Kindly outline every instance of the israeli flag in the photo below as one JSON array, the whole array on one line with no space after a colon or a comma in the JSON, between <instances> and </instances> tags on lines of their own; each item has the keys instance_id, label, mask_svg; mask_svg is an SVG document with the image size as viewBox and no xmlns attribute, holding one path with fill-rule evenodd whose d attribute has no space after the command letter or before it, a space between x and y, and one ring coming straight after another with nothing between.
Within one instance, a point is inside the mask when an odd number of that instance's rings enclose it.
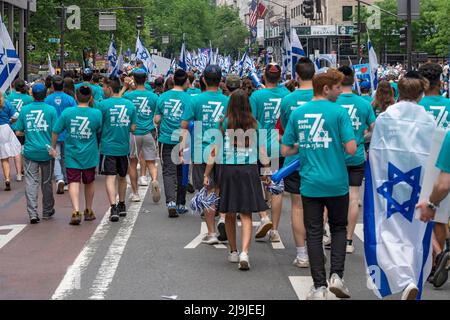
<instances>
[{"instance_id":1,"label":"israeli flag","mask_svg":"<svg viewBox=\"0 0 450 320\"><path fill-rule=\"evenodd\" d=\"M283 60L282 67L282 79L284 80L286 79L286 75L288 71L292 70L292 56L291 47L287 33L284 38L284 40L282 50L282 62Z\"/></svg>"},{"instance_id":2,"label":"israeli flag","mask_svg":"<svg viewBox=\"0 0 450 320\"><path fill-rule=\"evenodd\" d=\"M180 68L186 71L187 71L186 52L185 48L185 44L183 41L180 54L179 61Z\"/></svg>"},{"instance_id":3,"label":"israeli flag","mask_svg":"<svg viewBox=\"0 0 450 320\"><path fill-rule=\"evenodd\" d=\"M5 92L16 77L22 66L22 65L14 46L6 27L0 16L0 92Z\"/></svg>"},{"instance_id":4,"label":"israeli flag","mask_svg":"<svg viewBox=\"0 0 450 320\"><path fill-rule=\"evenodd\" d=\"M303 49L302 45L296 32L296 28L292 28L291 31L291 42L292 62L292 77L294 78L296 73L295 68L296 64L301 57L305 57L306 55Z\"/></svg>"},{"instance_id":5,"label":"israeli flag","mask_svg":"<svg viewBox=\"0 0 450 320\"><path fill-rule=\"evenodd\" d=\"M49 75L54 76L56 73L54 67L53 68L51 58L49 53L48 55L48 63Z\"/></svg>"},{"instance_id":6,"label":"israeli flag","mask_svg":"<svg viewBox=\"0 0 450 320\"><path fill-rule=\"evenodd\" d=\"M191 54L189 51L186 51L186 64L187 70L191 70L193 66Z\"/></svg>"},{"instance_id":7,"label":"israeli flag","mask_svg":"<svg viewBox=\"0 0 450 320\"><path fill-rule=\"evenodd\" d=\"M248 54L248 48L247 48L239 64L239 76L242 77L244 73L244 72L249 73L254 72L256 68L255 67L252 59Z\"/></svg>"},{"instance_id":8,"label":"israeli flag","mask_svg":"<svg viewBox=\"0 0 450 320\"><path fill-rule=\"evenodd\" d=\"M143 63L144 67L149 74L152 71L154 63L149 52L144 46L138 35L136 42L135 59L137 60L141 60Z\"/></svg>"},{"instance_id":9,"label":"israeli flag","mask_svg":"<svg viewBox=\"0 0 450 320\"><path fill-rule=\"evenodd\" d=\"M415 217L415 208L421 192L425 169L431 148L431 141L436 129L432 117L420 106L415 103L403 101L390 107L377 118L369 150L369 158L366 164L364 206L364 238L365 256L368 275L368 284L379 298L402 292L411 282L420 290L417 299L421 298L423 285L431 271L432 259L431 239L433 227L433 223L424 223Z\"/></svg>"},{"instance_id":10,"label":"israeli flag","mask_svg":"<svg viewBox=\"0 0 450 320\"><path fill-rule=\"evenodd\" d=\"M374 93L378 85L377 72L379 65L376 53L371 43L370 38L368 38L369 61L370 68L370 72L371 88Z\"/></svg>"},{"instance_id":11,"label":"israeli flag","mask_svg":"<svg viewBox=\"0 0 450 320\"><path fill-rule=\"evenodd\" d=\"M118 57L115 65L112 71L111 70L111 75L114 76L119 76L119 71L122 70L124 62L124 58L122 52L122 47L120 50L120 53Z\"/></svg>"},{"instance_id":12,"label":"israeli flag","mask_svg":"<svg viewBox=\"0 0 450 320\"><path fill-rule=\"evenodd\" d=\"M354 68L351 60L349 56L348 57L349 63L349 67L353 69L354 75L354 81L353 90L357 89L358 95L361 95L361 91L359 81L357 77L355 68Z\"/></svg>"},{"instance_id":13,"label":"israeli flag","mask_svg":"<svg viewBox=\"0 0 450 320\"><path fill-rule=\"evenodd\" d=\"M117 54L116 46L114 40L111 40L107 55L107 58L109 62L109 71L111 72L114 68L118 59Z\"/></svg>"}]
</instances>

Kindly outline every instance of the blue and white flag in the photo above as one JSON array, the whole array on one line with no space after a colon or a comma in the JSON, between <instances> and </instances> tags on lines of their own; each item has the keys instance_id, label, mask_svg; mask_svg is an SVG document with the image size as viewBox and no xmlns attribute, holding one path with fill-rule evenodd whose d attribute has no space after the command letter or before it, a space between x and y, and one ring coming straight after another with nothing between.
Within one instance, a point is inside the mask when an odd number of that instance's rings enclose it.
<instances>
[{"instance_id":1,"label":"blue and white flag","mask_svg":"<svg viewBox=\"0 0 450 320\"><path fill-rule=\"evenodd\" d=\"M187 71L187 66L186 57L185 42L183 42L182 45L180 53L179 62L179 64L180 68L186 71Z\"/></svg>"},{"instance_id":2,"label":"blue and white flag","mask_svg":"<svg viewBox=\"0 0 450 320\"><path fill-rule=\"evenodd\" d=\"M122 52L122 47L120 50L120 53L118 57L115 65L111 72L111 75L119 77L119 71L121 71L123 69L124 59Z\"/></svg>"},{"instance_id":3,"label":"blue and white flag","mask_svg":"<svg viewBox=\"0 0 450 320\"><path fill-rule=\"evenodd\" d=\"M186 64L187 70L191 70L193 66L191 53L188 51L186 51Z\"/></svg>"},{"instance_id":4,"label":"blue and white flag","mask_svg":"<svg viewBox=\"0 0 450 320\"><path fill-rule=\"evenodd\" d=\"M296 32L296 28L292 28L291 31L291 43L292 63L292 77L294 80L296 72L295 69L296 64L301 57L305 57L306 55L303 49L302 45Z\"/></svg>"},{"instance_id":5,"label":"blue and white flag","mask_svg":"<svg viewBox=\"0 0 450 320\"><path fill-rule=\"evenodd\" d=\"M368 276L368 284L378 297L384 297L401 292L412 282L419 290L418 298L420 300L423 286L431 270L432 260L431 237L434 223L424 223L415 217L415 207L418 201L423 185L424 172L431 149L431 140L436 130L433 118L426 112L424 108L414 103L404 101L391 106L377 118L370 145L369 158L366 164L364 206L364 238L365 256Z\"/></svg>"},{"instance_id":6,"label":"blue and white flag","mask_svg":"<svg viewBox=\"0 0 450 320\"><path fill-rule=\"evenodd\" d=\"M353 69L354 75L354 81L353 90L357 89L358 95L361 95L361 91L360 87L359 80L356 74L356 70L354 68L351 60L349 56L348 57L349 63L349 67Z\"/></svg>"},{"instance_id":7,"label":"blue and white flag","mask_svg":"<svg viewBox=\"0 0 450 320\"><path fill-rule=\"evenodd\" d=\"M115 42L114 40L111 40L107 55L107 58L109 62L109 72L112 72L116 64L117 60L117 52Z\"/></svg>"},{"instance_id":8,"label":"blue and white flag","mask_svg":"<svg viewBox=\"0 0 450 320\"><path fill-rule=\"evenodd\" d=\"M138 35L136 42L135 58L136 60L140 60L143 62L143 66L149 74L152 70L154 64L151 56L149 52L144 46Z\"/></svg>"},{"instance_id":9,"label":"blue and white flag","mask_svg":"<svg viewBox=\"0 0 450 320\"><path fill-rule=\"evenodd\" d=\"M248 47L239 63L239 75L241 78L244 74L245 73L250 73L255 71L256 69L254 65L253 59L248 55Z\"/></svg>"},{"instance_id":10,"label":"blue and white flag","mask_svg":"<svg viewBox=\"0 0 450 320\"><path fill-rule=\"evenodd\" d=\"M282 80L286 80L286 74L292 70L292 57L291 46L287 34L285 34L282 50Z\"/></svg>"},{"instance_id":11,"label":"blue and white flag","mask_svg":"<svg viewBox=\"0 0 450 320\"><path fill-rule=\"evenodd\" d=\"M377 73L379 65L376 53L371 43L370 38L368 38L368 47L369 59L371 84L372 94L376 90L378 83Z\"/></svg>"},{"instance_id":12,"label":"blue and white flag","mask_svg":"<svg viewBox=\"0 0 450 320\"><path fill-rule=\"evenodd\" d=\"M9 34L5 25L0 16L0 92L4 92L8 89L18 73L21 69L22 65Z\"/></svg>"},{"instance_id":13,"label":"blue and white flag","mask_svg":"<svg viewBox=\"0 0 450 320\"><path fill-rule=\"evenodd\" d=\"M48 54L48 64L49 74L50 76L54 76L56 73L54 68L52 64L50 54Z\"/></svg>"}]
</instances>

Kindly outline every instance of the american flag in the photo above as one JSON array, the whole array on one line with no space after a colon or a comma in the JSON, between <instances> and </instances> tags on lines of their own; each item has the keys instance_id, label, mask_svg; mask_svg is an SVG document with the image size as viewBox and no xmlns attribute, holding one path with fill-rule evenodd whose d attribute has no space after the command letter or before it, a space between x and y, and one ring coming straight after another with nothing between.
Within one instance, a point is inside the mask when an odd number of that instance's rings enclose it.
<instances>
[{"instance_id":1,"label":"american flag","mask_svg":"<svg viewBox=\"0 0 450 320\"><path fill-rule=\"evenodd\" d=\"M249 24L251 28L256 28L258 15L257 6L258 8L258 1L256 0L252 0L250 10L250 19Z\"/></svg>"}]
</instances>

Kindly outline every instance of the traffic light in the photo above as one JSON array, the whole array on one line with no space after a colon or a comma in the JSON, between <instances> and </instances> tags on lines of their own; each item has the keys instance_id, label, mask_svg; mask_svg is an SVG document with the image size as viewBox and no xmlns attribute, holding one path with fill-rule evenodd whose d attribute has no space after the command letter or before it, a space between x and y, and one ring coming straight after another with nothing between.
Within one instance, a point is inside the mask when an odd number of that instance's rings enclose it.
<instances>
[{"instance_id":1,"label":"traffic light","mask_svg":"<svg viewBox=\"0 0 450 320\"><path fill-rule=\"evenodd\" d=\"M136 28L140 30L142 30L144 27L144 21L142 16L137 16L136 19Z\"/></svg>"},{"instance_id":2,"label":"traffic light","mask_svg":"<svg viewBox=\"0 0 450 320\"><path fill-rule=\"evenodd\" d=\"M151 38L156 38L156 30L154 28L150 28L150 29L149 33Z\"/></svg>"},{"instance_id":3,"label":"traffic light","mask_svg":"<svg viewBox=\"0 0 450 320\"><path fill-rule=\"evenodd\" d=\"M408 31L406 26L402 27L401 27L399 31L400 35L400 48L407 48L407 35Z\"/></svg>"},{"instance_id":4,"label":"traffic light","mask_svg":"<svg viewBox=\"0 0 450 320\"><path fill-rule=\"evenodd\" d=\"M303 4L302 5L302 13L305 18L309 19L313 19L314 17L314 0L304 0Z\"/></svg>"}]
</instances>

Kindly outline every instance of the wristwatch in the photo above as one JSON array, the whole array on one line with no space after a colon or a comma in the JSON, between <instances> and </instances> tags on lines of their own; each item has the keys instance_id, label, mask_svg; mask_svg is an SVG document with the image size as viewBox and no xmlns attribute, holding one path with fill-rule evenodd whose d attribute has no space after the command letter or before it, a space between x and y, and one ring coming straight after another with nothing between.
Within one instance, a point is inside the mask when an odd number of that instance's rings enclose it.
<instances>
[{"instance_id":1,"label":"wristwatch","mask_svg":"<svg viewBox=\"0 0 450 320\"><path fill-rule=\"evenodd\" d=\"M439 208L439 205L437 205L433 203L430 201L427 202L427 207L432 210L434 211L438 210L436 209Z\"/></svg>"}]
</instances>

